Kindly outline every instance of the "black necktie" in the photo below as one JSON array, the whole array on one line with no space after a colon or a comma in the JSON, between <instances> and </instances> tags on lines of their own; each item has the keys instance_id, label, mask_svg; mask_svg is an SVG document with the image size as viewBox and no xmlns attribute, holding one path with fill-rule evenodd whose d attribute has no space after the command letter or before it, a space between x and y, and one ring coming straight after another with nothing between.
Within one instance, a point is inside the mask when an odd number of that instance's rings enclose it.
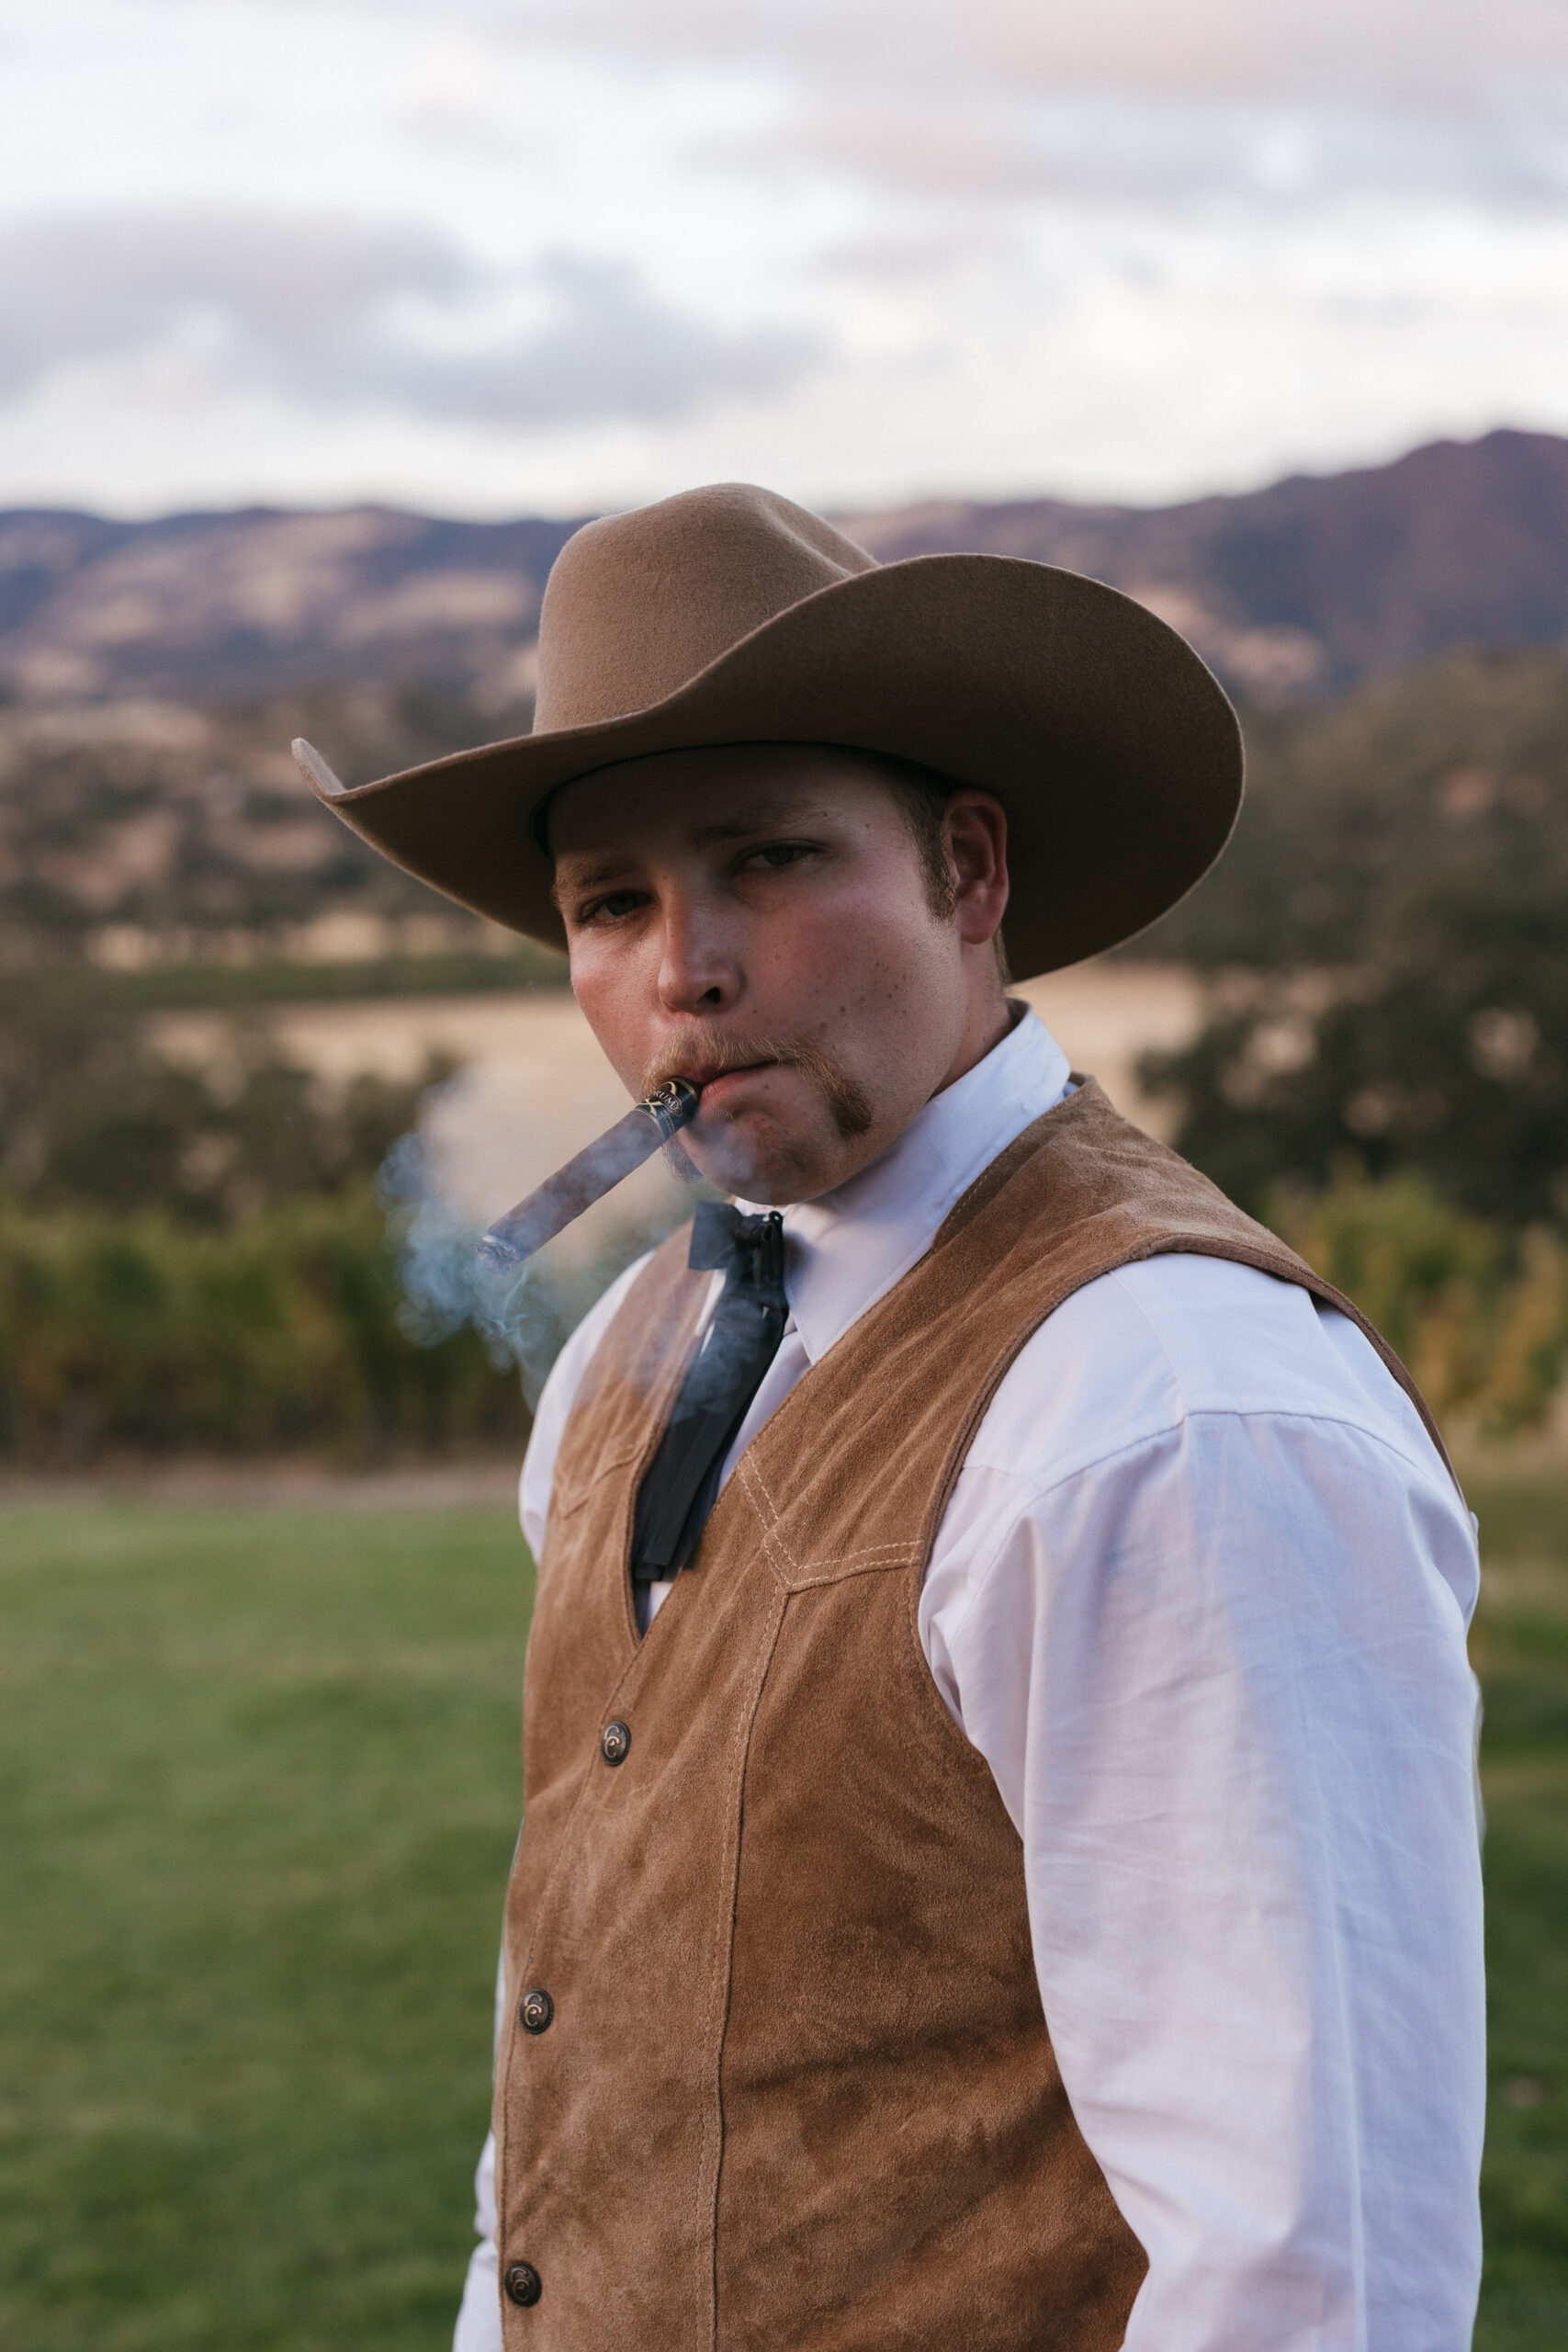
<instances>
[{"instance_id":1,"label":"black necktie","mask_svg":"<svg viewBox=\"0 0 1568 2352\"><path fill-rule=\"evenodd\" d=\"M722 1464L782 1339L788 1312L783 1280L784 1252L782 1217L776 1211L753 1217L723 1204L705 1202L696 1208L687 1261L694 1270L724 1270L725 1283L699 1349L689 1365L667 1427L637 1494L632 1555L632 1576L638 1583L667 1579L682 1568L694 1548L717 1491Z\"/></svg>"}]
</instances>

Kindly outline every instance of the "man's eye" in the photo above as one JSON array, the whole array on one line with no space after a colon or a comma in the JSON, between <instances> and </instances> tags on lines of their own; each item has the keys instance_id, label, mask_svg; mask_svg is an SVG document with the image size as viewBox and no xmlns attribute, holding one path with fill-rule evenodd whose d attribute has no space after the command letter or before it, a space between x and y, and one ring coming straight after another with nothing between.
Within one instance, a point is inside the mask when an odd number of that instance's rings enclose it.
<instances>
[{"instance_id":1,"label":"man's eye","mask_svg":"<svg viewBox=\"0 0 1568 2352\"><path fill-rule=\"evenodd\" d=\"M643 902L644 894L631 888L606 894L592 901L580 911L579 923L589 923L597 918L607 917L613 920L629 913Z\"/></svg>"},{"instance_id":2,"label":"man's eye","mask_svg":"<svg viewBox=\"0 0 1568 2352\"><path fill-rule=\"evenodd\" d=\"M778 869L793 865L809 854L807 845L802 843L777 843L765 845L752 853L750 862L762 864L771 869Z\"/></svg>"}]
</instances>

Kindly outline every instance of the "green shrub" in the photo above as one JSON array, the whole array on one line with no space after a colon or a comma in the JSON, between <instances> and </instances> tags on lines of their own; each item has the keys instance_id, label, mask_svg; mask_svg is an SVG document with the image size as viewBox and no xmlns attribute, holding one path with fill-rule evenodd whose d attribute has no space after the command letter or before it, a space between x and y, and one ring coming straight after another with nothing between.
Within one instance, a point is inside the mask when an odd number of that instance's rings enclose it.
<instances>
[{"instance_id":1,"label":"green shrub","mask_svg":"<svg viewBox=\"0 0 1568 2352\"><path fill-rule=\"evenodd\" d=\"M421 1349L398 1326L400 1294L380 1204L367 1185L336 1197L281 1204L231 1229L204 1229L152 1211L124 1217L93 1211L46 1216L14 1207L0 1211L0 1453L34 1464L79 1462L103 1451L322 1451L354 1459L484 1442L520 1442L526 1425L516 1373L497 1371L471 1329Z\"/></svg>"},{"instance_id":2,"label":"green shrub","mask_svg":"<svg viewBox=\"0 0 1568 2352\"><path fill-rule=\"evenodd\" d=\"M405 1243L373 1190L367 1185L339 1195L280 1204L232 1228L203 1228L177 1216L0 1208L0 1458L64 1467L107 1453L317 1452L353 1462L490 1444L521 1447L528 1421L516 1370L501 1370L471 1325L417 1342L394 1251ZM1405 1360L1437 1412L1461 1433L1514 1431L1538 1424L1562 1389L1568 1365L1568 1245L1546 1227L1517 1233L1455 1208L1418 1175L1370 1182L1346 1169L1324 1192L1274 1196L1269 1222L1323 1273L1357 1301ZM595 1261L538 1294L536 1374L608 1276L654 1237L627 1228Z\"/></svg>"},{"instance_id":3,"label":"green shrub","mask_svg":"<svg viewBox=\"0 0 1568 2352\"><path fill-rule=\"evenodd\" d=\"M1406 1174L1372 1183L1344 1169L1319 1194L1275 1195L1269 1221L1311 1264L1355 1301L1403 1357L1437 1413L1461 1430L1497 1435L1536 1425L1562 1389L1568 1368L1568 1245L1549 1227L1515 1231L1457 1209L1419 1175Z\"/></svg>"}]
</instances>

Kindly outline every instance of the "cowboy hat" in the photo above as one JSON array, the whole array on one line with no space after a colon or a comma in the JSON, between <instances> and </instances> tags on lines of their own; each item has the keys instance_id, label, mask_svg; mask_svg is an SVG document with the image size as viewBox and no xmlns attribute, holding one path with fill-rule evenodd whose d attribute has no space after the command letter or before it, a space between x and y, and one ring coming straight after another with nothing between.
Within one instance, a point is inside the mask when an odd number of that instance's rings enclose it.
<instances>
[{"instance_id":1,"label":"cowboy hat","mask_svg":"<svg viewBox=\"0 0 1568 2352\"><path fill-rule=\"evenodd\" d=\"M1130 597L1089 578L1031 560L986 555L927 555L884 565L817 515L761 488L723 483L590 524L568 540L550 574L541 613L535 730L345 790L308 744L294 751L320 799L388 858L462 904L539 942L566 944L537 819L550 796L571 779L614 763L671 751L765 741L829 744L895 757L997 795L1009 815L1011 893L1003 932L1012 970L1026 978L1106 949L1145 927L1190 890L1224 846L1241 801L1242 755L1238 722L1219 684L1182 637Z\"/></svg>"}]
</instances>

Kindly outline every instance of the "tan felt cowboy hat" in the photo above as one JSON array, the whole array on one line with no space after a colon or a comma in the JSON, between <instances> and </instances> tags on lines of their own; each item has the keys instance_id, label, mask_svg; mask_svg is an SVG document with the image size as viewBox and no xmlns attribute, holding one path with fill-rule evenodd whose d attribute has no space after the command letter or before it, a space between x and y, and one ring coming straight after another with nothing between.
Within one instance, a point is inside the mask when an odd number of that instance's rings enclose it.
<instances>
[{"instance_id":1,"label":"tan felt cowboy hat","mask_svg":"<svg viewBox=\"0 0 1568 2352\"><path fill-rule=\"evenodd\" d=\"M1025 978L1104 950L1144 928L1187 893L1223 849L1240 805L1243 759L1237 721L1220 686L1183 639L1138 603L1100 582L1033 561L986 555L939 554L883 565L820 518L764 489L724 483L587 525L560 551L543 599L535 731L345 790L307 744L294 748L319 797L388 858L459 902L540 942L565 944L536 820L549 796L572 778L615 762L676 750L760 741L822 742L895 756L996 794L1009 813L1012 891L1003 932L1013 972Z\"/></svg>"}]
</instances>

